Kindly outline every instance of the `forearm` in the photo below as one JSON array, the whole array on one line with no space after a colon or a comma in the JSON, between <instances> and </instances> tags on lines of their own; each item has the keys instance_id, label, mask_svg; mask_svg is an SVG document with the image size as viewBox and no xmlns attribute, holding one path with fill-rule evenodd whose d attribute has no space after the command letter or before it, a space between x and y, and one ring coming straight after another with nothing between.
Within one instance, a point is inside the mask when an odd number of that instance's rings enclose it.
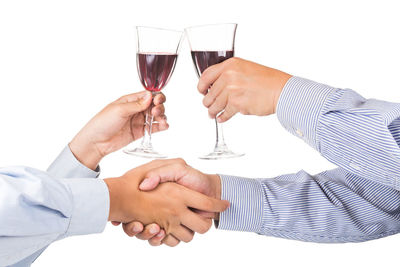
<instances>
[{"instance_id":1,"label":"forearm","mask_svg":"<svg viewBox=\"0 0 400 267\"><path fill-rule=\"evenodd\" d=\"M2 201L0 212L0 266L14 263L34 253L58 239L73 235L88 234L102 232L106 224L109 212L109 197L107 187L102 180L92 179L56 179L41 171L23 167L13 167L0 169L0 195L7 201Z\"/></svg>"},{"instance_id":2,"label":"forearm","mask_svg":"<svg viewBox=\"0 0 400 267\"><path fill-rule=\"evenodd\" d=\"M400 190L400 147L400 135L396 134L400 129L398 121L400 117L400 104L377 100L364 98L352 90L335 88L297 77L293 77L287 82L280 96L277 108L277 116L283 126L290 132L300 138L320 152L323 156L336 165L352 173L395 188Z\"/></svg>"},{"instance_id":3,"label":"forearm","mask_svg":"<svg viewBox=\"0 0 400 267\"><path fill-rule=\"evenodd\" d=\"M100 172L100 167L98 166L93 170L88 167L78 160L75 155L78 152L72 151L69 145L67 145L52 163L47 170L50 176L60 178L95 178L99 176Z\"/></svg>"},{"instance_id":4,"label":"forearm","mask_svg":"<svg viewBox=\"0 0 400 267\"><path fill-rule=\"evenodd\" d=\"M228 210L220 214L219 229L256 232L260 234L312 242L360 242L378 238L400 232L399 210L400 204L400 193L394 189L351 174L342 169L337 169L312 176L303 171L296 174L285 175L272 179L250 179L227 176L221 176L222 188L222 198L230 201L231 205Z\"/></svg>"}]
</instances>

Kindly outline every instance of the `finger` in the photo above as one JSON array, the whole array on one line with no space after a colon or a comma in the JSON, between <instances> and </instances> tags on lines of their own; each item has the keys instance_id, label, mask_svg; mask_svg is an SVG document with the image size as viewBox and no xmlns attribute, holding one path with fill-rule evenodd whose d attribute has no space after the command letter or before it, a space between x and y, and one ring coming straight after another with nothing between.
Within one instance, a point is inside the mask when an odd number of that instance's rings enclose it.
<instances>
[{"instance_id":1,"label":"finger","mask_svg":"<svg viewBox=\"0 0 400 267\"><path fill-rule=\"evenodd\" d=\"M158 246L162 244L162 240L164 239L166 235L164 230L161 230L157 235L152 238L148 240L149 244L153 246Z\"/></svg>"},{"instance_id":2,"label":"finger","mask_svg":"<svg viewBox=\"0 0 400 267\"><path fill-rule=\"evenodd\" d=\"M212 85L210 89L207 93L203 99L203 105L208 108L209 107L210 107L215 100L223 90L225 88L226 84L226 83L224 79L218 79Z\"/></svg>"},{"instance_id":3,"label":"finger","mask_svg":"<svg viewBox=\"0 0 400 267\"><path fill-rule=\"evenodd\" d=\"M168 182L175 182L181 177L185 176L187 173L186 163L174 160L168 164L151 170L145 175L146 179L145 178L139 187L140 190L147 191L154 189L159 183Z\"/></svg>"},{"instance_id":4,"label":"finger","mask_svg":"<svg viewBox=\"0 0 400 267\"><path fill-rule=\"evenodd\" d=\"M213 198L207 196L192 190L185 188L183 188L182 193L183 199L184 197L186 203L189 207L194 208L200 210L211 212L221 212L226 210L229 206L229 202L225 200L220 200Z\"/></svg>"},{"instance_id":5,"label":"finger","mask_svg":"<svg viewBox=\"0 0 400 267\"><path fill-rule=\"evenodd\" d=\"M158 105L162 104L166 101L166 97L163 93L159 93L154 97L153 101L154 105Z\"/></svg>"},{"instance_id":6,"label":"finger","mask_svg":"<svg viewBox=\"0 0 400 267\"><path fill-rule=\"evenodd\" d=\"M155 133L166 130L169 128L169 124L164 120L160 120L159 123L157 123L153 124L152 129L152 133Z\"/></svg>"},{"instance_id":7,"label":"finger","mask_svg":"<svg viewBox=\"0 0 400 267\"><path fill-rule=\"evenodd\" d=\"M224 93L221 93L210 107L209 107L208 111L209 115L211 118L215 118L220 112L224 110L227 104L228 99L227 96L228 93L226 92L222 92Z\"/></svg>"},{"instance_id":8,"label":"finger","mask_svg":"<svg viewBox=\"0 0 400 267\"><path fill-rule=\"evenodd\" d=\"M112 221L111 224L115 226L119 226L121 223L122 222Z\"/></svg>"},{"instance_id":9,"label":"finger","mask_svg":"<svg viewBox=\"0 0 400 267\"><path fill-rule=\"evenodd\" d=\"M148 92L143 96L144 97L131 102L121 103L118 104L118 105L122 112L122 116L128 117L133 115L134 114L141 112L145 110L150 106L151 102L152 96L150 92Z\"/></svg>"},{"instance_id":10,"label":"finger","mask_svg":"<svg viewBox=\"0 0 400 267\"><path fill-rule=\"evenodd\" d=\"M194 209L193 210L194 212L199 215L205 218L212 219L216 219L218 217L216 213L212 212L208 212L200 210Z\"/></svg>"},{"instance_id":11,"label":"finger","mask_svg":"<svg viewBox=\"0 0 400 267\"><path fill-rule=\"evenodd\" d=\"M168 246L173 247L177 246L180 242L179 240L172 235L170 234L171 235L167 235L162 241L162 243Z\"/></svg>"},{"instance_id":12,"label":"finger","mask_svg":"<svg viewBox=\"0 0 400 267\"><path fill-rule=\"evenodd\" d=\"M152 94L145 90L143 91L142 91L126 95L123 96L116 100L115 103L125 103L137 101L140 99L145 97L146 95L150 94Z\"/></svg>"},{"instance_id":13,"label":"finger","mask_svg":"<svg viewBox=\"0 0 400 267\"><path fill-rule=\"evenodd\" d=\"M222 123L228 120L235 115L238 111L232 106L228 103L223 112L217 117L217 121L220 123Z\"/></svg>"},{"instance_id":14,"label":"finger","mask_svg":"<svg viewBox=\"0 0 400 267\"><path fill-rule=\"evenodd\" d=\"M160 229L159 225L155 224L150 224L145 226L144 230L136 235L137 238L143 240L148 240L154 237L159 233L160 233L161 229Z\"/></svg>"},{"instance_id":15,"label":"finger","mask_svg":"<svg viewBox=\"0 0 400 267\"><path fill-rule=\"evenodd\" d=\"M131 222L129 223L123 224L123 229L126 234L131 237L132 237L143 231L143 225L139 222Z\"/></svg>"},{"instance_id":16,"label":"finger","mask_svg":"<svg viewBox=\"0 0 400 267\"><path fill-rule=\"evenodd\" d=\"M194 232L186 227L182 225L172 231L171 234L173 234L173 236L179 240L184 242L187 243L193 240Z\"/></svg>"},{"instance_id":17,"label":"finger","mask_svg":"<svg viewBox=\"0 0 400 267\"><path fill-rule=\"evenodd\" d=\"M223 61L222 63L216 64L206 69L202 74L199 80L198 85L197 87L199 92L203 94L206 94L208 90L211 86L220 76L223 72L225 65Z\"/></svg>"},{"instance_id":18,"label":"finger","mask_svg":"<svg viewBox=\"0 0 400 267\"><path fill-rule=\"evenodd\" d=\"M165 110L165 109L164 105L160 104L155 106L154 106L151 111L151 114L154 116L160 116L164 114Z\"/></svg>"},{"instance_id":19,"label":"finger","mask_svg":"<svg viewBox=\"0 0 400 267\"><path fill-rule=\"evenodd\" d=\"M164 114L160 114L162 115L156 116L155 115L153 123L156 122L160 124L162 123L167 124L167 116Z\"/></svg>"},{"instance_id":20,"label":"finger","mask_svg":"<svg viewBox=\"0 0 400 267\"><path fill-rule=\"evenodd\" d=\"M212 223L211 219L207 219L189 210L188 211L181 219L181 223L192 231L203 234L207 232L211 227ZM184 241L181 239L175 235L177 237L181 240Z\"/></svg>"}]
</instances>

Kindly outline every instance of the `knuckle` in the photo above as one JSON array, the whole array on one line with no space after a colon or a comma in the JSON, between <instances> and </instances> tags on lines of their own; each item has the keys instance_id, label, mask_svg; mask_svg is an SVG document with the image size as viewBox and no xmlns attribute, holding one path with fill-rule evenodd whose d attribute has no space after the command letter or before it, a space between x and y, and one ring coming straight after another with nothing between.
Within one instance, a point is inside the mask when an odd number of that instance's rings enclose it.
<instances>
[{"instance_id":1,"label":"knuckle","mask_svg":"<svg viewBox=\"0 0 400 267\"><path fill-rule=\"evenodd\" d=\"M199 230L200 235L201 234L204 234L209 231L212 226L212 222L211 220L207 220L207 222L202 225Z\"/></svg>"},{"instance_id":2,"label":"knuckle","mask_svg":"<svg viewBox=\"0 0 400 267\"><path fill-rule=\"evenodd\" d=\"M204 106L208 107L209 105L209 101L210 103L209 98L210 97L205 96L207 97L204 97L202 102Z\"/></svg>"},{"instance_id":3,"label":"knuckle","mask_svg":"<svg viewBox=\"0 0 400 267\"><path fill-rule=\"evenodd\" d=\"M193 235L190 235L186 237L185 240L182 240L186 243L188 243L192 241L193 239Z\"/></svg>"},{"instance_id":4,"label":"knuckle","mask_svg":"<svg viewBox=\"0 0 400 267\"><path fill-rule=\"evenodd\" d=\"M244 115L250 115L250 113L247 109L243 109L243 108L239 110L240 113Z\"/></svg>"},{"instance_id":5,"label":"knuckle","mask_svg":"<svg viewBox=\"0 0 400 267\"><path fill-rule=\"evenodd\" d=\"M180 158L176 158L175 160L177 164L182 165L186 165L186 161L184 159Z\"/></svg>"}]
</instances>

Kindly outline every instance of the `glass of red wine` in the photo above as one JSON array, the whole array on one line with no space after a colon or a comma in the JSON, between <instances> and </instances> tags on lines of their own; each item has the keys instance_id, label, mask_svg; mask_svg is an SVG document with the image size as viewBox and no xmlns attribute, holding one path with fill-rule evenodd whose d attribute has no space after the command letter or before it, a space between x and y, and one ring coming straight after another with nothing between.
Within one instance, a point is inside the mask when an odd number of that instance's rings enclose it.
<instances>
[{"instance_id":1,"label":"glass of red wine","mask_svg":"<svg viewBox=\"0 0 400 267\"><path fill-rule=\"evenodd\" d=\"M211 66L222 62L234 56L234 46L237 24L233 23L227 23L225 24L220 24L197 26L186 28L185 31L188 38L191 50L191 54L197 75L200 77L204 70ZM222 125L215 120L216 128L216 143L213 151L210 153L200 157L200 159L219 159L239 157L245 155L242 153L235 153L228 148L224 140L223 130Z\"/></svg>"},{"instance_id":2,"label":"glass of red wine","mask_svg":"<svg viewBox=\"0 0 400 267\"><path fill-rule=\"evenodd\" d=\"M157 28L136 26L137 36L137 67L140 80L145 89L151 92L154 98L165 86L168 82L174 70L183 34L184 32ZM124 152L128 154L150 158L165 158L166 156L155 151L152 146L151 137L153 122L153 115L151 114L152 104L146 112L144 127L144 136L140 146L134 149L125 149Z\"/></svg>"}]
</instances>

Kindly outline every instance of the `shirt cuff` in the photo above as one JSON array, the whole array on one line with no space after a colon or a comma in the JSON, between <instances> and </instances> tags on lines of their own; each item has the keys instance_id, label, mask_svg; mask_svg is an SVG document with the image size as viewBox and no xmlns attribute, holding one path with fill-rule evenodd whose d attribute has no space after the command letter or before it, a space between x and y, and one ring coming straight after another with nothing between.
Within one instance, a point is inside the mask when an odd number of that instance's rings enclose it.
<instances>
[{"instance_id":1,"label":"shirt cuff","mask_svg":"<svg viewBox=\"0 0 400 267\"><path fill-rule=\"evenodd\" d=\"M77 178L95 178L99 176L100 172L99 165L94 171L88 168L78 161L73 154L68 145L67 145L50 166L47 171L52 177L61 178L68 178L72 177Z\"/></svg>"},{"instance_id":2,"label":"shirt cuff","mask_svg":"<svg viewBox=\"0 0 400 267\"><path fill-rule=\"evenodd\" d=\"M233 176L220 175L221 181L221 199L230 201L230 207L225 211L220 214L219 220L217 228L225 230L243 231L260 233L263 225L263 213L264 195L261 183L255 179L242 178Z\"/></svg>"},{"instance_id":3,"label":"shirt cuff","mask_svg":"<svg viewBox=\"0 0 400 267\"><path fill-rule=\"evenodd\" d=\"M70 189L72 195L73 207L69 225L65 235L67 236L89 234L102 232L104 229L108 220L110 203L108 187L102 179L91 179L79 178L77 179L61 179L64 184Z\"/></svg>"},{"instance_id":4,"label":"shirt cuff","mask_svg":"<svg viewBox=\"0 0 400 267\"><path fill-rule=\"evenodd\" d=\"M303 139L307 143L316 149L318 149L317 131L319 117L323 110L325 104L330 95L338 90L329 86L298 77L291 77L287 82L283 89L277 104L277 117L284 128L293 134Z\"/></svg>"}]
</instances>

